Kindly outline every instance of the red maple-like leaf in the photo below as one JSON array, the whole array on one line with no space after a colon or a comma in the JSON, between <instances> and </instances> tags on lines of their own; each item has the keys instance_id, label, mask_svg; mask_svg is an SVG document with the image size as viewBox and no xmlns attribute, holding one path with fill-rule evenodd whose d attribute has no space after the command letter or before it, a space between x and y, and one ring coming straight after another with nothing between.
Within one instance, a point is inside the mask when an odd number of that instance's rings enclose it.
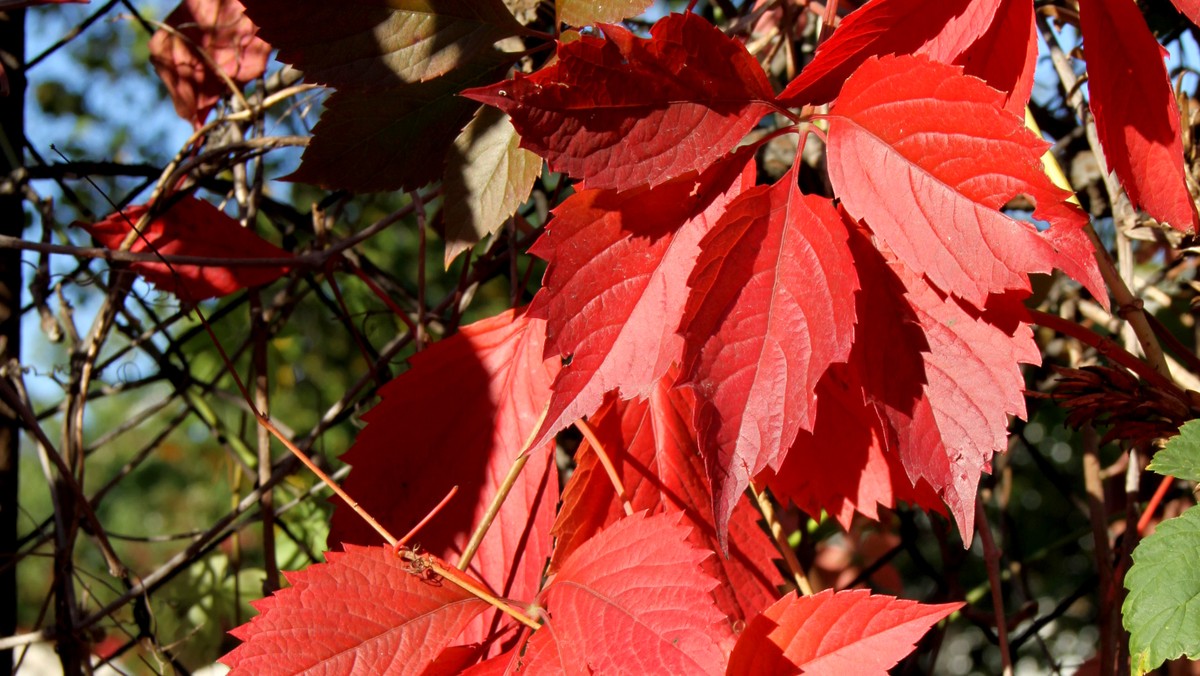
<instances>
[{"instance_id":1,"label":"red maple-like leaf","mask_svg":"<svg viewBox=\"0 0 1200 676\"><path fill-rule=\"evenodd\" d=\"M264 74L271 46L256 36L256 27L244 13L243 5L237 0L184 0L164 21L165 26L154 33L149 44L150 60L169 91L179 116L199 127L217 101L231 93L226 83L215 70L214 66L237 85L244 85Z\"/></svg>"},{"instance_id":2,"label":"red maple-like leaf","mask_svg":"<svg viewBox=\"0 0 1200 676\"><path fill-rule=\"evenodd\" d=\"M830 180L848 212L868 226L900 260L943 290L981 308L989 294L1012 289L1029 290L1029 272L1048 272L1057 267L1086 285L1101 302L1108 302L1090 244L1082 230L1087 218L1065 199L1070 195L1052 184L1043 171L1039 159L1047 144L1027 131L1019 117L1003 109L1003 95L955 67L905 55L867 60L845 85L830 118L828 160ZM1020 193L1036 200L1036 216L1052 224L1045 234L998 211Z\"/></svg>"},{"instance_id":3,"label":"red maple-like leaf","mask_svg":"<svg viewBox=\"0 0 1200 676\"><path fill-rule=\"evenodd\" d=\"M542 595L550 619L529 641L534 654L525 656L526 667L538 671L542 660L569 667L567 673L716 674L723 673L726 659L720 648L722 618L709 593L717 582L702 572L699 563L712 554L688 544L689 529L679 524L683 515L646 516L643 512L620 520L579 547L563 564Z\"/></svg>"},{"instance_id":4,"label":"red maple-like leaf","mask_svg":"<svg viewBox=\"0 0 1200 676\"><path fill-rule=\"evenodd\" d=\"M1153 36L1136 5L1122 0L1082 0L1080 4L1080 24L1087 64L1090 104L1105 154L1135 207L1140 207L1154 218L1184 232L1194 231L1198 223L1196 211L1187 187L1184 173L1179 111L1163 60L1166 53Z\"/></svg>"},{"instance_id":5,"label":"red maple-like leaf","mask_svg":"<svg viewBox=\"0 0 1200 676\"><path fill-rule=\"evenodd\" d=\"M722 534L735 504L750 480L767 466L776 469L801 429L813 429L816 385L830 364L848 358L854 327L854 293L859 288L844 223L828 199L800 194L794 168L773 186L759 186L744 193L729 205L723 218L702 241L683 322L686 343L682 383L695 389L698 401L694 422L709 469L718 533Z\"/></svg>"},{"instance_id":6,"label":"red maple-like leaf","mask_svg":"<svg viewBox=\"0 0 1200 676\"><path fill-rule=\"evenodd\" d=\"M206 201L189 196L181 199L143 225L129 248L132 252L156 252L165 256L191 256L208 258L269 259L288 259L291 254L267 242ZM266 265L232 266L181 264L168 265L162 262L133 262L128 267L162 290L174 293L182 300L189 303L230 294L243 288L269 283L284 274L288 268L277 263ZM117 250L131 233L131 224L137 225L151 210L145 204L129 207L96 223L78 223L106 248Z\"/></svg>"},{"instance_id":7,"label":"red maple-like leaf","mask_svg":"<svg viewBox=\"0 0 1200 676\"><path fill-rule=\"evenodd\" d=\"M689 391L672 387L673 373L658 382L647 398L626 402L612 398L590 421L625 488L632 509L652 513L684 513L684 523L693 528L688 540L699 548L715 551L719 548L707 475L691 425L695 400ZM756 522L760 515L745 498L739 501L730 520L729 556L712 556L702 563L703 570L721 583L713 591L719 609L727 616L731 633L775 600L783 581L773 561L779 553ZM572 553L599 532L625 515L618 494L588 441L576 453L576 468L564 491L561 509L553 530L557 542L549 570L554 573Z\"/></svg>"},{"instance_id":8,"label":"red maple-like leaf","mask_svg":"<svg viewBox=\"0 0 1200 676\"><path fill-rule=\"evenodd\" d=\"M559 46L557 61L530 76L517 73L511 81L464 91L463 95L508 112L522 138L521 145L546 158L551 169L585 180L586 187L623 189L663 183L691 171L702 171L737 145L765 114L773 110L774 94L760 66L741 43L729 38L697 14L671 14L654 25L650 39L638 38L620 26L604 25L605 38L586 36Z\"/></svg>"},{"instance_id":9,"label":"red maple-like leaf","mask_svg":"<svg viewBox=\"0 0 1200 676\"><path fill-rule=\"evenodd\" d=\"M471 324L413 357L410 370L381 388L382 401L363 417L368 424L342 459L353 468L343 487L372 515L399 537L426 515L455 484L459 493L413 540L423 549L456 564L474 528L478 525L504 479L536 425L549 397L549 386L557 369L557 358L543 362L544 323L516 310ZM550 444L530 449L528 461L467 570L502 596L531 601L541 586L542 570L550 553L550 532L559 489ZM345 506L334 511L329 539L331 543L375 543L379 537ZM482 626L465 640L483 640L486 628Z\"/></svg>"},{"instance_id":10,"label":"red maple-like leaf","mask_svg":"<svg viewBox=\"0 0 1200 676\"><path fill-rule=\"evenodd\" d=\"M220 659L236 673L263 676L302 673L332 673L421 674L474 617L490 607L453 584L435 584L407 571L408 564L389 548L348 546L345 552L329 552L327 564L312 565L305 570L286 574L291 586L253 604L262 614L231 632L244 643Z\"/></svg>"},{"instance_id":11,"label":"red maple-like leaf","mask_svg":"<svg viewBox=\"0 0 1200 676\"><path fill-rule=\"evenodd\" d=\"M599 407L606 393L615 390L625 397L644 396L683 354L683 339L678 330L688 292L686 280L695 263L701 238L711 229L731 199L755 184L753 150L735 153L700 176L693 173L653 188L618 193L610 190L585 190L573 195L555 210L555 216L530 252L550 262L530 313L547 318L547 353L572 357L556 378L546 419L539 433L539 443Z\"/></svg>"},{"instance_id":12,"label":"red maple-like leaf","mask_svg":"<svg viewBox=\"0 0 1200 676\"><path fill-rule=\"evenodd\" d=\"M811 596L802 597L793 594L781 599L748 625L733 652L727 674L736 675L802 673L806 675L882 674L913 650L916 643L934 624L962 607L962 603L927 605L883 595L871 595L867 590L849 590L838 592L827 590Z\"/></svg>"}]
</instances>

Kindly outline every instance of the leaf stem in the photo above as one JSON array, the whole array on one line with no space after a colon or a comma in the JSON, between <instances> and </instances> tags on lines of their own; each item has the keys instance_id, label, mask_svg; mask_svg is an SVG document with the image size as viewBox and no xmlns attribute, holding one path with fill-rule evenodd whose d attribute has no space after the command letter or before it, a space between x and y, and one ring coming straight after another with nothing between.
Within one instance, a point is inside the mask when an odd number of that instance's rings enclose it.
<instances>
[{"instance_id":1,"label":"leaf stem","mask_svg":"<svg viewBox=\"0 0 1200 676\"><path fill-rule=\"evenodd\" d=\"M632 516L634 511L625 487L611 460L594 430L586 420L580 418L574 423L589 443L590 448L594 451L613 485L621 502L626 516Z\"/></svg>"},{"instance_id":2,"label":"leaf stem","mask_svg":"<svg viewBox=\"0 0 1200 676\"><path fill-rule=\"evenodd\" d=\"M782 525L779 521L769 496L764 492L760 492L752 482L748 487L754 497L759 511L764 517L777 548L780 552L792 576L793 581L802 595L811 596L814 592L805 572L788 541Z\"/></svg>"},{"instance_id":3,"label":"leaf stem","mask_svg":"<svg viewBox=\"0 0 1200 676\"><path fill-rule=\"evenodd\" d=\"M1167 475L1163 477L1156 491L1148 503L1137 524L1137 534L1143 535L1168 490L1175 481L1175 477Z\"/></svg>"},{"instance_id":4,"label":"leaf stem","mask_svg":"<svg viewBox=\"0 0 1200 676\"><path fill-rule=\"evenodd\" d=\"M383 526L354 500L342 487L320 468L300 449L293 443L266 417L252 407L253 412L259 424L286 447L289 451L340 498L390 545L396 546L398 540ZM230 367L230 372L240 384L240 379ZM218 346L224 359L228 359L218 342Z\"/></svg>"},{"instance_id":5,"label":"leaf stem","mask_svg":"<svg viewBox=\"0 0 1200 676\"><path fill-rule=\"evenodd\" d=\"M503 481L480 523L473 533L457 565L458 570L462 571L466 570L499 512L505 499L515 484L528 459L528 452L522 452L516 459L510 469L508 474Z\"/></svg>"},{"instance_id":6,"label":"leaf stem","mask_svg":"<svg viewBox=\"0 0 1200 676\"><path fill-rule=\"evenodd\" d=\"M458 492L459 486L455 485L450 490L444 498L417 524L396 543L394 547L399 548L405 546L423 527L437 515L454 496Z\"/></svg>"}]
</instances>

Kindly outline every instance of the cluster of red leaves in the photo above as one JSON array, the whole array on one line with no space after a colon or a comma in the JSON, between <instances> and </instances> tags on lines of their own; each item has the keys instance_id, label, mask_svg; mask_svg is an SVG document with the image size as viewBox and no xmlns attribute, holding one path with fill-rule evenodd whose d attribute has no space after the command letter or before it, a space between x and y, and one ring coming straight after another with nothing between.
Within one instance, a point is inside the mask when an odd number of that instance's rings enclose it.
<instances>
[{"instance_id":1,"label":"cluster of red leaves","mask_svg":"<svg viewBox=\"0 0 1200 676\"><path fill-rule=\"evenodd\" d=\"M1008 415L1025 415L1020 364L1040 359L1022 304L1030 289L1029 274L1062 270L1107 304L1081 213L1041 170L1046 143L1026 130L1020 114L1031 92L1036 51L1032 0L873 0L847 16L799 76L777 95L746 48L694 14L666 16L644 39L615 24L559 43L556 58L537 72L479 87L516 60L491 44L526 31L496 2L364 0L352 12L314 2L310 13L273 0L246 0L267 37L315 81L337 87L296 178L321 183L342 173L360 189L415 186L443 175L439 162L394 163L395 155L364 149L376 140L433 158L478 148L456 136L475 109L457 93L508 114L512 129L490 140L529 185L529 164L515 161L515 140L579 182L530 252L550 262L532 306L473 324L416 356L409 371L387 386L347 460L355 468L345 488L390 529L404 533L455 483L460 495L419 537L426 552L455 564L519 458L528 459L466 571L494 594L519 600L543 626L533 633L441 579L413 575L393 551L353 546L377 540L347 509L337 510L330 539L347 551L290 578L293 586L258 605L264 614L236 632L246 642L224 659L242 674L320 669L442 673L582 673L624 670L645 673L881 672L902 657L923 632L957 605L929 606L852 591L777 599L781 581L745 490L762 487L814 514L825 510L843 523L902 501L951 513L969 543L979 478L1005 444ZM1155 218L1187 232L1198 224L1183 176L1179 121L1158 44L1128 0L1081 0L1080 26L1088 63L1091 103L1106 154L1133 201ZM755 185L755 146L738 146L767 113L790 116L802 138L817 127L791 111L825 104L828 179L836 199L800 193L796 167L772 185ZM555 435L581 417L595 429L554 513L558 487L552 452ZM604 15L589 14L584 3L560 0L561 15L579 23L614 20L644 8L645 1L606 3ZM1033 200L1044 230L1006 215L1001 209L1019 195ZM511 205L528 191L518 187L493 203ZM397 40L368 40L395 29Z\"/></svg>"}]
</instances>

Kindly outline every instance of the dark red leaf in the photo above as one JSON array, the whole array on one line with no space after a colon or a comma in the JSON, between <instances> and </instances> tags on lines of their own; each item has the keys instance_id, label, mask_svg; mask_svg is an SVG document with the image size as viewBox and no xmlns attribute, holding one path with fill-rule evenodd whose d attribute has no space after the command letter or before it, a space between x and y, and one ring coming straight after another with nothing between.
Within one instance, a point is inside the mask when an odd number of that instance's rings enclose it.
<instances>
[{"instance_id":1,"label":"dark red leaf","mask_svg":"<svg viewBox=\"0 0 1200 676\"><path fill-rule=\"evenodd\" d=\"M547 318L547 353L572 357L556 378L549 409L537 441L545 440L578 418L595 412L607 392L616 391L624 398L647 395L672 364L681 361L684 339L677 333L688 293L686 280L695 263L701 238L716 222L731 199L755 184L752 151L736 153L699 176L692 173L654 188L618 193L608 190L585 190L573 195L554 211L555 217L530 252L549 261L543 284L530 312Z\"/></svg>"},{"instance_id":2,"label":"dark red leaf","mask_svg":"<svg viewBox=\"0 0 1200 676\"><path fill-rule=\"evenodd\" d=\"M980 308L989 294L1012 289L1029 290L1029 272L1048 272L1057 267L1086 285L1101 302L1108 302L1090 244L1082 230L1087 218L1065 199L1070 195L1053 185L1041 169L1040 156L1048 145L1025 129L1022 119L1002 108L1004 96L955 67L907 56L868 60L847 82L831 115L828 156L830 180L849 213L862 220L911 270L928 276L936 286ZM1045 234L998 211L1020 193L1037 201L1036 216L1052 224Z\"/></svg>"},{"instance_id":3,"label":"dark red leaf","mask_svg":"<svg viewBox=\"0 0 1200 676\"><path fill-rule=\"evenodd\" d=\"M691 428L694 400L689 391L671 388L675 374L668 374L651 392L648 399L623 402L613 398L590 420L625 488L633 510L652 513L684 513L684 524L693 527L688 540L698 547L716 552L719 548L706 469ZM721 583L713 590L719 608L729 620L730 634L777 598L776 588L784 583L773 562L779 553L757 522L758 513L745 498L737 503L730 524L728 557L712 556L702 563L703 570ZM618 495L590 444L586 440L576 453L576 468L564 491L560 513L554 527L556 546L549 570L553 572L584 542L625 515Z\"/></svg>"},{"instance_id":4,"label":"dark red leaf","mask_svg":"<svg viewBox=\"0 0 1200 676\"><path fill-rule=\"evenodd\" d=\"M202 125L210 110L222 97L230 95L229 87L212 67L216 66L236 84L243 85L259 77L264 73L271 46L256 36L256 27L244 13L243 5L237 0L184 0L163 22L171 30L159 28L149 42L150 60L171 95L177 114L198 127Z\"/></svg>"},{"instance_id":5,"label":"dark red leaf","mask_svg":"<svg viewBox=\"0 0 1200 676\"><path fill-rule=\"evenodd\" d=\"M839 592L825 591L805 598L793 594L783 598L748 625L733 652L727 673L732 676L799 673L807 675L883 674L911 652L918 640L936 623L962 607L962 603L927 605L883 595L871 595L867 590L847 590Z\"/></svg>"},{"instance_id":6,"label":"dark red leaf","mask_svg":"<svg viewBox=\"0 0 1200 676\"><path fill-rule=\"evenodd\" d=\"M542 595L551 619L533 637L529 645L537 651L525 659L529 669L541 669L543 660L570 667L568 673L604 673L617 672L643 674L718 674L724 671L725 657L720 648L722 618L709 593L717 582L700 571L700 562L713 554L687 544L689 529L679 524L682 516L637 514L624 518L586 542L567 559Z\"/></svg>"},{"instance_id":7,"label":"dark red leaf","mask_svg":"<svg viewBox=\"0 0 1200 676\"><path fill-rule=\"evenodd\" d=\"M1123 0L1082 0L1080 4L1080 23L1087 63L1090 104L1105 154L1135 207L1140 207L1154 218L1184 232L1196 230L1197 214L1185 182L1179 111L1163 60L1166 53L1150 31L1137 5Z\"/></svg>"},{"instance_id":8,"label":"dark red leaf","mask_svg":"<svg viewBox=\"0 0 1200 676\"><path fill-rule=\"evenodd\" d=\"M845 226L829 200L800 194L793 170L773 186L758 186L734 199L715 228L702 241L683 322L686 344L682 383L695 389L698 401L695 424L711 477L718 534L723 533L734 506L751 478L768 466L776 470L801 429L812 429L815 418L815 388L830 364L847 359L854 330L854 294L858 287Z\"/></svg>"},{"instance_id":9,"label":"dark red leaf","mask_svg":"<svg viewBox=\"0 0 1200 676\"><path fill-rule=\"evenodd\" d=\"M236 673L258 676L301 673L360 673L421 674L471 619L490 607L453 584L434 584L406 571L408 564L387 547L348 547L345 552L328 552L328 563L313 565L304 570L286 574L292 586L254 604L262 614L231 632L244 643L220 659Z\"/></svg>"},{"instance_id":10,"label":"dark red leaf","mask_svg":"<svg viewBox=\"0 0 1200 676\"><path fill-rule=\"evenodd\" d=\"M354 467L343 486L358 502L397 536L403 535L436 505L454 484L460 492L414 540L425 550L456 564L467 541L535 427L548 398L557 359L543 363L544 323L513 310L465 327L413 357L410 369L381 389L382 401L363 417L369 423L342 459ZM540 588L542 571L550 552L549 534L559 489L550 445L531 449L529 460L472 561L469 571L502 596L530 601ZM329 542L374 543L379 539L352 511L340 505L333 517ZM482 639L487 629L482 626L463 642Z\"/></svg>"},{"instance_id":11,"label":"dark red leaf","mask_svg":"<svg viewBox=\"0 0 1200 676\"><path fill-rule=\"evenodd\" d=\"M466 91L464 95L509 113L525 147L546 158L551 169L585 180L588 187L626 189L646 184L657 185L692 171L702 171L737 145L772 107L767 104L775 98L764 72L740 42L734 41L696 14L673 14L655 24L650 39L639 38L620 26L604 26L605 38L586 36L559 46L557 62L531 75L516 74L513 80Z\"/></svg>"},{"instance_id":12,"label":"dark red leaf","mask_svg":"<svg viewBox=\"0 0 1200 676\"><path fill-rule=\"evenodd\" d=\"M894 507L900 500L931 509L942 509L939 497L926 482L914 482L906 475L896 450L895 434L883 411L889 408L909 413L921 397L926 379L924 356L930 348L917 317L904 295L905 288L861 227L850 223L850 245L861 287L855 299L858 322L848 365L834 365L817 386L817 419L812 432L801 431L779 470L766 478L776 496L789 499L815 517L824 509L848 529L855 511L877 520L877 506ZM839 449L836 463L829 460L829 448Z\"/></svg>"},{"instance_id":13,"label":"dark red leaf","mask_svg":"<svg viewBox=\"0 0 1200 676\"><path fill-rule=\"evenodd\" d=\"M144 237L138 236L128 249L133 252L157 251L160 255L216 258L263 259L291 259L291 254L270 244L206 201L189 196L181 199L140 228ZM161 262L134 262L128 267L161 290L174 293L185 302L193 302L226 295L247 287L269 283L284 274L288 268L277 263L263 266L221 266L176 264L169 267ZM130 222L137 226L150 210L146 205L128 207L124 211L92 224L80 223L100 244L111 250L118 250L131 231Z\"/></svg>"}]
</instances>

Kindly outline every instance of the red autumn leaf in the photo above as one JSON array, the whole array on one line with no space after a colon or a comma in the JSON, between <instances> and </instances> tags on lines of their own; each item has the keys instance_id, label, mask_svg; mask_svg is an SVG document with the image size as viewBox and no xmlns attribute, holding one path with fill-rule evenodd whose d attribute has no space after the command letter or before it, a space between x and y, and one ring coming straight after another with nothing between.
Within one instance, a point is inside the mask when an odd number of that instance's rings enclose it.
<instances>
[{"instance_id":1,"label":"red autumn leaf","mask_svg":"<svg viewBox=\"0 0 1200 676\"><path fill-rule=\"evenodd\" d=\"M262 35L280 50L278 59L302 70L309 81L342 89L369 91L392 88L400 84L423 82L451 72L470 63L495 61L494 42L524 31L501 0L358 0L350 6L318 0L245 0L247 11L261 28Z\"/></svg>"},{"instance_id":2,"label":"red autumn leaf","mask_svg":"<svg viewBox=\"0 0 1200 676\"><path fill-rule=\"evenodd\" d=\"M889 432L875 407L865 400L862 386L852 379L853 373L835 364L817 386L817 417L813 432L801 431L778 471L768 473L766 483L778 499L788 499L815 518L825 511L849 531L855 512L879 521L878 506L893 508L901 501L935 510L939 508L939 498L925 482L914 487L894 449L888 449ZM836 461L830 459L829 450L837 448Z\"/></svg>"},{"instance_id":3,"label":"red autumn leaf","mask_svg":"<svg viewBox=\"0 0 1200 676\"><path fill-rule=\"evenodd\" d=\"M546 158L551 169L585 180L587 187L626 189L646 184L657 185L692 171L701 171L735 147L771 108L774 95L762 69L741 43L733 40L696 14L674 14L654 24L650 39L639 38L620 26L605 25L605 38L586 36L559 46L557 61L532 75L516 74L513 80L465 91L464 95L507 112L522 137L522 146Z\"/></svg>"},{"instance_id":4,"label":"red autumn leaf","mask_svg":"<svg viewBox=\"0 0 1200 676\"><path fill-rule=\"evenodd\" d=\"M1185 182L1179 111L1163 60L1166 53L1147 27L1139 8L1126 0L1082 0L1080 4L1080 24L1087 64L1090 105L1105 154L1135 207L1143 208L1150 216L1183 232L1194 231L1198 223L1196 211Z\"/></svg>"},{"instance_id":5,"label":"red autumn leaf","mask_svg":"<svg viewBox=\"0 0 1200 676\"><path fill-rule=\"evenodd\" d=\"M1039 363L1041 356L1028 325L1021 321L1024 314L1020 296L992 296L984 314L963 306L903 269L903 265L892 265L906 286L905 298L912 307L929 344L929 352L922 354L926 379L922 395L910 411L888 407L883 410L896 431L898 454L911 480L925 480L939 493L955 518L965 543L969 543L973 534L976 489L981 473L990 470L992 456L1006 448L1008 415L1025 416L1024 381L1018 363Z\"/></svg>"},{"instance_id":6,"label":"red autumn leaf","mask_svg":"<svg viewBox=\"0 0 1200 676\"><path fill-rule=\"evenodd\" d=\"M715 552L719 547L706 471L691 428L694 400L689 391L671 387L675 374L669 374L654 387L647 399L624 402L612 398L590 421L623 484L633 510L652 513L684 513L684 523L692 527L689 543ZM721 583L713 591L719 608L728 619L731 632L777 599L776 588L784 583L773 562L779 554L763 530L757 525L758 513L745 498L737 503L729 527L729 555L706 558L701 568ZM577 466L563 493L562 506L554 527L556 546L550 567L552 573L582 544L624 515L620 499L590 444L586 441L575 454Z\"/></svg>"},{"instance_id":7,"label":"red autumn leaf","mask_svg":"<svg viewBox=\"0 0 1200 676\"><path fill-rule=\"evenodd\" d=\"M849 356L854 323L854 294L858 287L844 223L828 199L800 194L793 169L773 186L757 186L733 200L718 224L701 242L701 253L688 284L692 287L682 325L687 340L682 382L695 390L698 401L694 423L709 467L718 533L723 533L734 506L751 479L766 467L777 468L801 429L813 429L816 385L831 363L845 360Z\"/></svg>"},{"instance_id":8,"label":"red autumn leaf","mask_svg":"<svg viewBox=\"0 0 1200 676\"><path fill-rule=\"evenodd\" d=\"M780 95L780 102L790 106L829 102L836 97L845 80L870 57L891 54L925 54L935 61L963 66L966 74L979 77L996 89L1007 93L1006 108L1020 115L1032 90L1037 51L1032 0L986 0L971 2L956 0L932 4L911 0L877 0L850 14L829 39L821 45L813 61Z\"/></svg>"},{"instance_id":9,"label":"red autumn leaf","mask_svg":"<svg viewBox=\"0 0 1200 676\"><path fill-rule=\"evenodd\" d=\"M965 13L976 18L979 6L995 4L996 0L974 3L969 0L942 0L933 3L922 0L874 0L845 17L829 39L819 47L813 60L779 95L779 102L790 107L827 103L838 97L844 81L869 57L890 54L911 54L938 36L954 18ZM984 32L985 26L962 22L957 26L980 35Z\"/></svg>"},{"instance_id":10,"label":"red autumn leaf","mask_svg":"<svg viewBox=\"0 0 1200 676\"><path fill-rule=\"evenodd\" d=\"M244 13L243 5L237 0L184 0L164 21L166 28L161 28L154 33L149 44L151 62L170 93L178 115L199 128L216 102L230 93L228 86L214 69L214 65L235 84L243 85L264 74L271 46L256 36L256 27Z\"/></svg>"},{"instance_id":11,"label":"red autumn leaf","mask_svg":"<svg viewBox=\"0 0 1200 676\"><path fill-rule=\"evenodd\" d=\"M404 534L430 511L454 485L460 486L457 495L414 539L422 548L455 564L535 426L546 403L557 360L542 363L544 323L517 311L509 311L464 327L459 332L411 358L411 369L381 389L382 401L363 417L368 424L342 459L353 467L343 487L369 512L397 536ZM530 458L467 570L502 596L531 600L540 588L542 570L550 551L549 534L559 487L549 444L530 450ZM329 539L330 543L375 543L379 538L353 512L341 505L334 513ZM482 640L482 632L464 640Z\"/></svg>"},{"instance_id":12,"label":"red autumn leaf","mask_svg":"<svg viewBox=\"0 0 1200 676\"><path fill-rule=\"evenodd\" d=\"M700 564L710 553L687 544L688 529L680 524L681 515L635 515L622 519L588 541L567 558L542 595L550 619L530 640L538 659L570 666L571 672L659 674L715 674L723 672L725 657L719 647L721 617L709 593L717 582L700 571ZM526 663L532 669L541 667L527 655Z\"/></svg>"},{"instance_id":13,"label":"red autumn leaf","mask_svg":"<svg viewBox=\"0 0 1200 676\"><path fill-rule=\"evenodd\" d=\"M1171 0L1178 11L1185 15L1194 25L1200 25L1200 0Z\"/></svg>"},{"instance_id":14,"label":"red autumn leaf","mask_svg":"<svg viewBox=\"0 0 1200 676\"><path fill-rule=\"evenodd\" d=\"M254 260L291 258L291 254L270 244L206 201L189 196L174 203L164 212L153 217L128 249L133 252L157 251L161 255ZM128 267L161 290L174 293L186 303L227 295L243 288L269 283L284 274L288 268L279 264L238 266L175 264L169 267L161 262L133 262ZM92 224L79 224L107 249L118 250L131 231L130 223L137 225L150 209L144 205L137 205Z\"/></svg>"},{"instance_id":15,"label":"red autumn leaf","mask_svg":"<svg viewBox=\"0 0 1200 676\"><path fill-rule=\"evenodd\" d=\"M733 652L727 673L731 675L802 673L806 675L883 674L911 652L918 640L936 623L962 607L962 603L927 605L883 595L871 595L867 590L849 590L838 592L827 590L811 596L802 597L792 594L780 600L748 625Z\"/></svg>"},{"instance_id":16,"label":"red autumn leaf","mask_svg":"<svg viewBox=\"0 0 1200 676\"><path fill-rule=\"evenodd\" d=\"M991 87L1005 93L1005 108L1019 116L1023 116L1033 88L1038 49L1033 0L1000 0L996 2L974 3L969 11L951 21L941 36L924 47L917 53L925 53L935 60L962 66L966 75L973 75L985 81ZM973 18L972 11L991 9L990 25L981 35L976 29L953 30L957 23ZM963 42L952 41L951 36L958 36Z\"/></svg>"},{"instance_id":17,"label":"red autumn leaf","mask_svg":"<svg viewBox=\"0 0 1200 676\"><path fill-rule=\"evenodd\" d=\"M754 185L753 149L730 156L701 175L690 174L657 187L620 193L609 190L584 190L570 197L554 211L555 216L530 252L550 262L531 312L547 318L547 353L572 357L556 378L546 419L538 436L541 442L579 418L595 412L607 392L616 390L625 398L644 396L683 354L683 338L677 333L688 291L686 281L699 253L699 241L720 217L730 199Z\"/></svg>"},{"instance_id":18,"label":"red autumn leaf","mask_svg":"<svg viewBox=\"0 0 1200 676\"><path fill-rule=\"evenodd\" d=\"M231 632L244 643L220 659L236 674L270 675L301 673L360 673L419 674L436 659L466 624L490 606L452 584L434 584L406 570L408 564L387 547L348 547L345 552L328 552L328 562L286 575L292 586L254 604L262 614Z\"/></svg>"},{"instance_id":19,"label":"red autumn leaf","mask_svg":"<svg viewBox=\"0 0 1200 676\"><path fill-rule=\"evenodd\" d=\"M1065 199L1070 195L1054 186L1043 172L1039 159L1047 144L1026 131L1022 119L1002 108L1004 96L973 77L963 76L960 69L913 56L870 59L846 83L830 118L828 157L830 181L846 208L855 218L862 219L894 254L916 273L927 275L934 284L980 308L989 294L1012 289L1029 290L1029 272L1048 272L1057 267L1081 282L1102 302L1108 302L1090 244L1082 230L1087 218ZM998 211L1019 193L1037 201L1036 216L1052 224L1045 234Z\"/></svg>"},{"instance_id":20,"label":"red autumn leaf","mask_svg":"<svg viewBox=\"0 0 1200 676\"><path fill-rule=\"evenodd\" d=\"M895 447L895 433L883 412L888 408L910 413L922 395L926 377L924 357L930 346L916 314L904 296L905 287L861 227L850 223L850 245L861 287L855 298L858 322L848 365L834 365L817 386L817 419L812 432L801 432L778 471L768 474L767 481L777 497L789 499L814 516L825 510L848 529L855 511L877 520L877 504L892 508L899 500L938 510L942 502L924 481L913 482L904 471ZM839 448L838 462L829 462L828 448Z\"/></svg>"}]
</instances>

